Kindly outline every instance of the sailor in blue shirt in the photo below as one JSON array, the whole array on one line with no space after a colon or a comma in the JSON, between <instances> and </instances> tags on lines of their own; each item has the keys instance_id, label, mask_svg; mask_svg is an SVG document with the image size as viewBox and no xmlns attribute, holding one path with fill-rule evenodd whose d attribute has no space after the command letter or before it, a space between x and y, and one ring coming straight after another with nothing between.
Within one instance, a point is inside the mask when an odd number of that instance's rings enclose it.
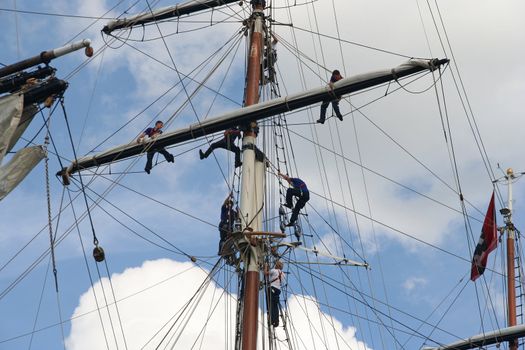
<instances>
[{"instance_id":1,"label":"sailor in blue shirt","mask_svg":"<svg viewBox=\"0 0 525 350\"><path fill-rule=\"evenodd\" d=\"M162 154L165 158L167 162L174 162L174 157L171 153L167 152L164 147L157 147L153 144L147 151L147 162L145 168L146 173L150 174L152 167L152 161L155 153L158 152ZM155 139L158 135L162 134L163 121L158 120L153 128L147 128L137 139L137 143L143 143L146 136L151 140Z\"/></svg>"},{"instance_id":2,"label":"sailor in blue shirt","mask_svg":"<svg viewBox=\"0 0 525 350\"><path fill-rule=\"evenodd\" d=\"M278 175L287 181L292 187L288 188L286 195L286 202L284 205L292 210L292 214L288 226L293 226L297 220L300 210L303 208L310 198L308 189L304 181L298 178L292 178L279 172ZM297 202L294 208L292 200L293 196L297 197Z\"/></svg>"}]
</instances>

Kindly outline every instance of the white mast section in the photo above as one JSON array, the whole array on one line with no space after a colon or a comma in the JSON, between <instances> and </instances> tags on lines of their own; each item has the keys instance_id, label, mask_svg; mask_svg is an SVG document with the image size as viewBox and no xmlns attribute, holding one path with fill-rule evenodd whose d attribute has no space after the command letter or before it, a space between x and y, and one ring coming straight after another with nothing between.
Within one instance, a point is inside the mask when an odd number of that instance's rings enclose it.
<instances>
[{"instance_id":1,"label":"white mast section","mask_svg":"<svg viewBox=\"0 0 525 350\"><path fill-rule=\"evenodd\" d=\"M70 53L78 50L82 48L89 48L91 43L90 39L85 39L57 48L43 52L38 55L21 61L4 67L0 68L0 77L3 77L31 67L43 63L49 63L51 60ZM88 50L85 54L89 57L92 55L93 51Z\"/></svg>"},{"instance_id":2,"label":"white mast section","mask_svg":"<svg viewBox=\"0 0 525 350\"><path fill-rule=\"evenodd\" d=\"M65 55L83 48L86 48L90 46L91 42L91 40L87 39L83 39L83 40L66 45L52 50L50 50L50 54L49 54L51 58L57 58L61 56Z\"/></svg>"},{"instance_id":3,"label":"white mast section","mask_svg":"<svg viewBox=\"0 0 525 350\"><path fill-rule=\"evenodd\" d=\"M130 143L116 147L95 155L86 156L78 160L78 163L73 163L66 169L59 171L61 175L71 174L80 170L88 169L140 154L146 151L153 146L166 147L194 139L240 125L270 117L278 114L299 109L321 102L326 99L333 99L333 95L343 96L423 71L437 69L440 65L448 63L447 59L439 60L435 59L429 60L413 59L397 67L358 75L340 80L334 84L333 92L326 86L256 104L229 112L217 117L207 119L176 131L166 132L149 143L137 144L134 140Z\"/></svg>"}]
</instances>

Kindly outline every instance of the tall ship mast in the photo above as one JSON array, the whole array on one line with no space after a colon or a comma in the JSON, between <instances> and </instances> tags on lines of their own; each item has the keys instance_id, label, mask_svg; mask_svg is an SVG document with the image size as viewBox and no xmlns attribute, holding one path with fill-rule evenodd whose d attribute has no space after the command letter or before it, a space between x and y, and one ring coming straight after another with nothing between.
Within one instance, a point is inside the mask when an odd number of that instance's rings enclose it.
<instances>
[{"instance_id":1,"label":"tall ship mast","mask_svg":"<svg viewBox=\"0 0 525 350\"><path fill-rule=\"evenodd\" d=\"M78 28L82 20L91 23L70 35L64 45L38 53L41 48L0 67L1 142L0 197L4 219L18 219L21 233L0 263L0 312L16 316L0 332L0 348L45 348L166 349L429 349L522 348L524 335L519 203L511 187L524 173L508 170L498 178L469 99L443 14L438 3L414 6L427 46L384 31L378 47L352 40L355 24L365 24L346 0L276 1L189 0L173 4L159 1L119 2L112 8L88 6L62 13L33 9L1 9L18 21L19 16L45 16L70 20L63 28ZM34 206L26 188L34 188L41 183L43 202ZM44 227L30 238L28 228L34 217L43 217ZM369 38L374 38L371 28L379 28L373 16L368 16ZM465 164L476 164L476 174L466 177ZM494 191L488 210L485 206L490 184ZM373 52L366 60L357 59L362 50ZM498 227L496 207L504 219ZM507 186L506 202L500 188ZM88 33L92 40L77 38ZM504 291L506 307L500 306ZM38 284L28 282L38 275Z\"/></svg>"}]
</instances>

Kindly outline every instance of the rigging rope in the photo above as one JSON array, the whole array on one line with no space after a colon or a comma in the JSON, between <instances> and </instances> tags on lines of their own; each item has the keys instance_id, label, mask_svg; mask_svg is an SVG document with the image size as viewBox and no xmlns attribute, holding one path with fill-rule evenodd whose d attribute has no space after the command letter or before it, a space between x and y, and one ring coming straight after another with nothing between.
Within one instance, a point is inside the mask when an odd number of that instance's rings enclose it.
<instances>
[{"instance_id":1,"label":"rigging rope","mask_svg":"<svg viewBox=\"0 0 525 350\"><path fill-rule=\"evenodd\" d=\"M50 128L51 114L51 110L50 108L48 118L46 124L47 131L44 140L45 164L46 193L47 210L48 218L48 226L50 243L50 247L52 266L55 283L55 288L57 294L58 292L58 280L56 264L54 245L53 226L52 222L51 201L51 196L49 176L49 159L47 150L49 143Z\"/></svg>"},{"instance_id":2,"label":"rigging rope","mask_svg":"<svg viewBox=\"0 0 525 350\"><path fill-rule=\"evenodd\" d=\"M121 333L122 333L122 338L124 342L125 348L126 350L129 348L128 347L125 334L123 327L122 320L118 306L118 302L115 293L111 277L109 270L107 259L107 256L105 260L104 258L104 264L106 269L106 273L109 281L113 299L113 303L114 303L117 314L119 324ZM108 309L109 311L109 307L108 305Z\"/></svg>"},{"instance_id":3,"label":"rigging rope","mask_svg":"<svg viewBox=\"0 0 525 350\"><path fill-rule=\"evenodd\" d=\"M204 294L211 281L213 280L213 276L217 273L219 266L223 259L218 259L216 263L208 274L204 280L197 289L197 290L189 300L185 304L168 322L175 318L175 320L173 322L167 331L158 343L155 349L159 349L162 344L178 322L188 309L190 307L190 314L192 313ZM157 331L142 347L143 348L153 340L153 338L159 334L161 330ZM187 323L182 326L183 330ZM178 313L180 316L176 317ZM164 327L168 323L165 323ZM176 340L174 344L176 344Z\"/></svg>"},{"instance_id":4,"label":"rigging rope","mask_svg":"<svg viewBox=\"0 0 525 350\"><path fill-rule=\"evenodd\" d=\"M99 282L101 289L104 302L103 308L106 310L109 320L109 322L111 330L115 344L117 350L119 349L117 337L115 331L114 323L109 306L109 305L102 277L100 271L98 261L95 264ZM104 261L106 260L105 258Z\"/></svg>"},{"instance_id":5,"label":"rigging rope","mask_svg":"<svg viewBox=\"0 0 525 350\"><path fill-rule=\"evenodd\" d=\"M91 215L89 208L83 182L82 176L80 173L78 174L81 187L86 207L90 225L93 236L93 243L97 248L99 242L95 232L93 221ZM77 157L69 123L63 97L61 97L60 102L65 120L69 138L73 152L75 162L78 162L78 157Z\"/></svg>"},{"instance_id":6,"label":"rigging rope","mask_svg":"<svg viewBox=\"0 0 525 350\"><path fill-rule=\"evenodd\" d=\"M468 122L475 140L487 173L491 182L496 178L490 166L490 161L483 141L477 124L476 119L467 94L457 63L448 35L437 1L435 1L435 5L447 44L451 54L453 64L457 73L460 87L463 93L464 99L461 95L459 87L452 69L451 74ZM443 51L446 52L440 33L437 29L437 25L429 1L427 0L428 7L436 28ZM501 193L497 187L496 191L501 206L503 201ZM465 101L467 105L466 107L464 101Z\"/></svg>"},{"instance_id":7,"label":"rigging rope","mask_svg":"<svg viewBox=\"0 0 525 350\"><path fill-rule=\"evenodd\" d=\"M109 343L104 324L102 317L101 308L99 304L95 288L94 287L94 283L87 257L82 237L80 231L79 224L80 222L73 205L73 200L72 200L70 191L68 191L68 195L70 200L71 208L74 220L74 223L69 231L70 232L72 228L76 228L84 259L85 264L87 271L93 295L100 324L104 337L106 348L109 350ZM85 217L86 210L82 216ZM64 238L66 233L64 233L63 236Z\"/></svg>"}]
</instances>

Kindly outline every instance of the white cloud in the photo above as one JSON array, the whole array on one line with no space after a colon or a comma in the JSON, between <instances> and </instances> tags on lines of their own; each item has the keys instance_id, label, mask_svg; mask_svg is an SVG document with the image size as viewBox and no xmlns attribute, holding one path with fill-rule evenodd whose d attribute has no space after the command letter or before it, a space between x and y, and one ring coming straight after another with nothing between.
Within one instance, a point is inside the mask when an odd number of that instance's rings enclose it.
<instances>
[{"instance_id":1,"label":"white cloud","mask_svg":"<svg viewBox=\"0 0 525 350\"><path fill-rule=\"evenodd\" d=\"M292 345L294 349L316 349L320 348L331 349L337 348L342 349L367 350L372 349L363 342L358 339L355 326L346 327L338 320L323 312L319 312L320 306L313 297L308 296L294 295L288 299L288 312L290 316L289 327L292 332L300 333L300 337L292 337L296 343ZM286 339L286 335L283 328L279 327L276 333L279 339ZM322 332L323 329L327 329L331 336L323 337Z\"/></svg>"},{"instance_id":2,"label":"white cloud","mask_svg":"<svg viewBox=\"0 0 525 350\"><path fill-rule=\"evenodd\" d=\"M146 262L140 267L127 269L122 273L112 275L112 283L116 298L120 300L162 281L166 282L119 302L118 307L127 344L130 349L142 348L153 336L152 342L145 348L154 348L184 307L186 302L192 297L207 274L191 263L181 263L164 259ZM230 295L220 295L223 291L212 282L201 299L197 299L199 304L176 348L188 349L198 336L212 307L217 303L218 307L213 314L206 331L204 346L209 347L213 344L223 344L225 305L236 305ZM83 349L106 348L98 314L94 312L73 321L70 334L66 341L67 349ZM82 295L73 317L89 312L96 309L92 289ZM115 341L111 331L107 309L103 308L101 313L111 349L115 348ZM118 325L118 316L115 307L110 304L111 315L120 348L124 345L121 331ZM106 305L99 280L95 286L99 306ZM113 299L108 281L105 277L102 281L109 305ZM160 330L159 335L154 334Z\"/></svg>"},{"instance_id":3,"label":"white cloud","mask_svg":"<svg viewBox=\"0 0 525 350\"><path fill-rule=\"evenodd\" d=\"M409 293L410 293L416 288L424 287L428 282L427 279L419 277L411 277L407 279L406 279L402 286L408 294Z\"/></svg>"},{"instance_id":4,"label":"white cloud","mask_svg":"<svg viewBox=\"0 0 525 350\"><path fill-rule=\"evenodd\" d=\"M205 326L205 334L202 346L207 349L222 349L226 341L225 337L226 331L232 337L228 340L233 342L236 297L212 282L205 291L190 308L195 307L191 317L187 319L189 312L182 310L206 278L207 272L190 263L183 263L165 259L144 262L142 266L128 269L119 274L112 274L112 285L118 304L119 314L129 350L141 348L151 339L145 349L154 348L168 331L175 318L181 316L173 330L166 339L170 345L179 334L175 349L189 349L195 341L200 342L201 331ZM287 321L289 329L295 340L300 342L296 346L302 349L313 349L328 341L327 345L330 349L338 343L341 349L353 349L366 350L371 349L357 339L356 328L343 326L341 322L325 314L313 298L293 295L289 298L288 309L291 319ZM71 332L66 340L66 348L70 350L105 348L105 341L96 307L91 287L81 297L72 317ZM106 277L94 285L110 349L116 348L107 310L109 309L119 347L124 345L116 311L114 305L110 285ZM333 326L332 336L324 340L317 330ZM314 329L312 337L306 337L302 332L309 327ZM277 337L281 340L285 339L284 329L280 327L277 331ZM100 286L103 285L109 305L108 309ZM177 328L188 321L182 332ZM231 283L237 284L234 276ZM263 319L260 324L266 324ZM260 328L259 335L263 334ZM296 333L301 333L299 338Z\"/></svg>"}]
</instances>

